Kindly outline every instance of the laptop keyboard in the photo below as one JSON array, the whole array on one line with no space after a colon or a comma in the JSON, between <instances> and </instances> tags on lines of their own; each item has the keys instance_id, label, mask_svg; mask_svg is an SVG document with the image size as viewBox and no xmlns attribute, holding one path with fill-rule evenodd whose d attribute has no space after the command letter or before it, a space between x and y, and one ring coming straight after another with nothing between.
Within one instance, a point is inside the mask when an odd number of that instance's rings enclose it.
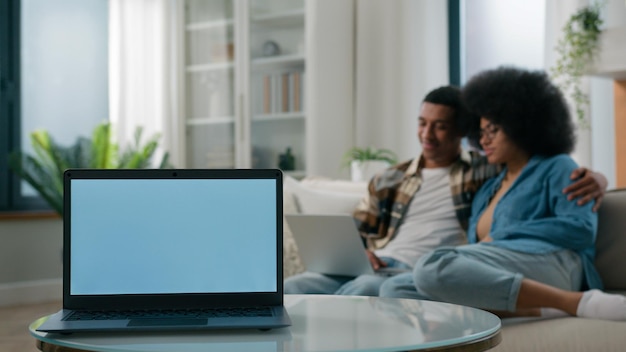
<instances>
[{"instance_id":1,"label":"laptop keyboard","mask_svg":"<svg viewBox=\"0 0 626 352\"><path fill-rule=\"evenodd\" d=\"M165 310L139 310L117 311L76 311L72 313L63 320L67 321L90 320L115 320L138 319L188 318L199 318L203 319L225 317L267 317L272 316L272 309L268 307L246 307L244 308L225 308L197 309L189 310L185 309Z\"/></svg>"}]
</instances>

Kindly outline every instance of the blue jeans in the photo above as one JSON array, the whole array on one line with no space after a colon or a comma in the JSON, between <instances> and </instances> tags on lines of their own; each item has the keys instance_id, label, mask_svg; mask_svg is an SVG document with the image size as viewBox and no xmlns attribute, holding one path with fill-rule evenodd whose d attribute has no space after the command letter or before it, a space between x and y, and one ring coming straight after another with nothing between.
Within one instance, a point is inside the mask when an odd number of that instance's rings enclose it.
<instances>
[{"instance_id":1,"label":"blue jeans","mask_svg":"<svg viewBox=\"0 0 626 352\"><path fill-rule=\"evenodd\" d=\"M566 290L580 291L583 277L583 271L580 257L572 251L564 250L557 252L538 254L522 253L484 244L472 244L455 247L443 247L426 254L418 260L412 273L399 274L383 283L379 293L383 297L408 298L440 301L493 310L515 311L520 287L523 277Z\"/></svg>"},{"instance_id":2,"label":"blue jeans","mask_svg":"<svg viewBox=\"0 0 626 352\"><path fill-rule=\"evenodd\" d=\"M378 296L380 287L390 276L378 275L361 275L357 277L346 276L328 275L310 272L305 272L293 276L286 279L284 283L284 293L291 294L325 294L348 295L373 296ZM397 268L412 269L407 265L392 258L384 257L380 259L387 263L387 267Z\"/></svg>"}]
</instances>

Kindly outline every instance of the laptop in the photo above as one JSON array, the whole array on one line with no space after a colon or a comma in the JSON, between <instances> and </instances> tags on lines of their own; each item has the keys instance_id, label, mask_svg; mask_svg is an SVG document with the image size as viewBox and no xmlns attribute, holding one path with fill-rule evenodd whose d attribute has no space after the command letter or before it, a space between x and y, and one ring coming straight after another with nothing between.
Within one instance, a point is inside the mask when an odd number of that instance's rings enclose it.
<instances>
[{"instance_id":1,"label":"laptop","mask_svg":"<svg viewBox=\"0 0 626 352\"><path fill-rule=\"evenodd\" d=\"M36 330L46 332L147 331L219 329L269 329L290 326L290 319L283 305L282 246L282 174L280 170L218 170L214 169L160 170L112 170L72 169L64 172L64 230L63 309L53 315Z\"/></svg>"},{"instance_id":2,"label":"laptop","mask_svg":"<svg viewBox=\"0 0 626 352\"><path fill-rule=\"evenodd\" d=\"M365 252L362 238L358 232L353 216L345 214L335 214L331 215L321 214L286 214L285 217L297 246L301 259L306 270L328 275L350 276L355 277L361 275L383 275L388 276L409 271L406 269L384 267L377 270L374 270Z\"/></svg>"}]
</instances>

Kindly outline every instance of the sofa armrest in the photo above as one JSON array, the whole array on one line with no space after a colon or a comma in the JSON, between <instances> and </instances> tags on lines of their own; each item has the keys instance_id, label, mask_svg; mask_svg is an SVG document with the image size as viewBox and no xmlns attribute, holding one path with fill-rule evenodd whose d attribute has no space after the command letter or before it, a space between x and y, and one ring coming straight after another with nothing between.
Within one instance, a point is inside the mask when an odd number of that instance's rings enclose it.
<instances>
[{"instance_id":1,"label":"sofa armrest","mask_svg":"<svg viewBox=\"0 0 626 352\"><path fill-rule=\"evenodd\" d=\"M616 189L606 193L602 204L598 212L598 225L596 245L596 258L595 265L603 281L606 290L626 290L626 189Z\"/></svg>"}]
</instances>

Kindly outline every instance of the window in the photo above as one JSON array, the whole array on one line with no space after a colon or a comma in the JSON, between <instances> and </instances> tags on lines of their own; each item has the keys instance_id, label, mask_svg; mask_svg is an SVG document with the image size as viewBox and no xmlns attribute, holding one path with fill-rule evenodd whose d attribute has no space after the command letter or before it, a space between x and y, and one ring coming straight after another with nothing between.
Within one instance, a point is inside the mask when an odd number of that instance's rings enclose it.
<instances>
[{"instance_id":1,"label":"window","mask_svg":"<svg viewBox=\"0 0 626 352\"><path fill-rule=\"evenodd\" d=\"M459 0L460 25L458 29L460 34L460 83L464 83L475 74L486 69L491 69L501 65L512 65L532 69L544 69L544 57L546 0L510 0L506 1L494 0Z\"/></svg>"},{"instance_id":2,"label":"window","mask_svg":"<svg viewBox=\"0 0 626 352\"><path fill-rule=\"evenodd\" d=\"M88 136L96 124L108 119L108 0L4 0L0 6L0 72L1 76L0 95L0 148L0 211L30 210L46 208L33 189L10 172L7 161L9 153L17 149L32 153L29 134L36 129L46 129L58 144L71 145L79 135Z\"/></svg>"},{"instance_id":3,"label":"window","mask_svg":"<svg viewBox=\"0 0 626 352\"><path fill-rule=\"evenodd\" d=\"M0 209L9 209L13 207L11 187L14 183L13 175L8 171L8 152L12 149L15 144L15 138L18 134L19 128L19 121L14 118L19 114L18 106L15 102L18 97L18 93L16 90L18 75L18 54L16 38L18 36L19 22L17 16L19 12L16 1L9 0L0 2Z\"/></svg>"},{"instance_id":4,"label":"window","mask_svg":"<svg viewBox=\"0 0 626 352\"><path fill-rule=\"evenodd\" d=\"M460 40L461 36L460 21L461 21L460 14L460 0L448 0L448 37L449 59L449 81L450 85L461 86L461 44Z\"/></svg>"}]
</instances>

